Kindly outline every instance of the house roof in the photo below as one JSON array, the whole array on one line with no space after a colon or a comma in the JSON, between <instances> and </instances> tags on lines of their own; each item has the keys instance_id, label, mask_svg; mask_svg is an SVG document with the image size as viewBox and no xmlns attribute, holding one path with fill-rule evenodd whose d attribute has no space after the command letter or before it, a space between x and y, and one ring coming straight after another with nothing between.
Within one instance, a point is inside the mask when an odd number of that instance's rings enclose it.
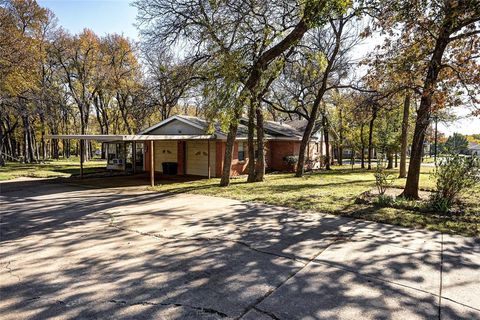
<instances>
[{"instance_id":1,"label":"house roof","mask_svg":"<svg viewBox=\"0 0 480 320\"><path fill-rule=\"evenodd\" d=\"M300 120L296 120L286 121L286 124L296 129L297 131L304 132L308 122L306 119L302 119ZM321 128L322 127L320 122L317 121L312 132L312 135L316 134Z\"/></svg>"},{"instance_id":2,"label":"house roof","mask_svg":"<svg viewBox=\"0 0 480 320\"><path fill-rule=\"evenodd\" d=\"M296 136L301 138L303 135L303 131L301 131L294 127L286 123L282 123L271 121L265 121L264 123L264 127L266 131L271 131L275 133L275 132L285 136Z\"/></svg>"},{"instance_id":3,"label":"house roof","mask_svg":"<svg viewBox=\"0 0 480 320\"><path fill-rule=\"evenodd\" d=\"M303 132L287 124L271 121L264 121L265 137L268 139L284 139L299 140L302 138ZM158 128L167 124L175 120L191 125L202 130L207 134L209 123L204 119L197 117L182 115L176 115L162 121L140 132L141 135L147 134ZM241 118L238 126L237 133L237 139L246 139L248 135L247 119ZM227 134L221 127L220 123L214 123L214 134L221 138L226 138Z\"/></svg>"},{"instance_id":4,"label":"house roof","mask_svg":"<svg viewBox=\"0 0 480 320\"><path fill-rule=\"evenodd\" d=\"M104 142L127 141L165 140L186 140L221 139L226 139L227 133L221 127L219 123L214 123L214 133L208 132L209 126L207 121L198 117L182 115L175 115L164 120L150 127L143 130L135 135L51 135L47 138L60 139L74 139L95 140ZM264 121L265 138L268 140L293 140L297 141L302 139L303 134L307 121L305 120L298 120L285 123L270 121ZM180 121L195 128L200 129L200 133L192 134L154 134L153 131L175 120ZM243 140L248 138L248 120L242 117L238 126L236 139ZM312 137L319 130L320 126L316 124Z\"/></svg>"},{"instance_id":5,"label":"house roof","mask_svg":"<svg viewBox=\"0 0 480 320\"><path fill-rule=\"evenodd\" d=\"M480 144L479 144L475 142L469 142L468 147L469 150L480 150Z\"/></svg>"}]
</instances>

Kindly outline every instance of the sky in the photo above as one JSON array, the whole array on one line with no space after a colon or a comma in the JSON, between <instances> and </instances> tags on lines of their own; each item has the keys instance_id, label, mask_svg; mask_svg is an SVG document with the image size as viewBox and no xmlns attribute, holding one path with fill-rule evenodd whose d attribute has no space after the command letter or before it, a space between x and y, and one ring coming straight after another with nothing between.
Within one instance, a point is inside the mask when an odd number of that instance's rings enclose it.
<instances>
[{"instance_id":1,"label":"sky","mask_svg":"<svg viewBox=\"0 0 480 320\"><path fill-rule=\"evenodd\" d=\"M79 33L85 28L91 29L100 36L110 33L114 33L121 34L135 40L139 40L139 33L134 25L137 11L136 8L132 7L129 0L37 0L42 7L46 7L53 11L57 18L60 25L72 33Z\"/></svg>"},{"instance_id":2,"label":"sky","mask_svg":"<svg viewBox=\"0 0 480 320\"><path fill-rule=\"evenodd\" d=\"M131 0L37 0L42 7L46 7L53 11L57 18L60 25L72 33L79 33L85 28L89 28L99 35L104 35L108 33L113 33L122 34L134 40L140 40L139 33L134 25L137 12L136 8L130 6ZM456 112L461 119L447 125L442 123L438 124L439 131L444 132L447 136L457 132L464 134L480 133L480 118L469 119L464 117L469 113L465 110L460 109ZM366 43L358 48L357 52L365 52L374 46L370 43Z\"/></svg>"}]
</instances>

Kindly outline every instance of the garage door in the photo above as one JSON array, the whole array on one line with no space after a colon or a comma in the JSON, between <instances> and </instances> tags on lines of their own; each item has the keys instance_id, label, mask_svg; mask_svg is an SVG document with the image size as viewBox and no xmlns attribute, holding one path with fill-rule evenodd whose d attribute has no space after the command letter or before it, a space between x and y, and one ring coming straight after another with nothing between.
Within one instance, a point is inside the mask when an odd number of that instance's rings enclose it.
<instances>
[{"instance_id":1,"label":"garage door","mask_svg":"<svg viewBox=\"0 0 480 320\"><path fill-rule=\"evenodd\" d=\"M208 141L187 141L186 146L186 173L191 175L208 176ZM210 142L210 160L211 176L213 177L215 174L215 142Z\"/></svg>"},{"instance_id":2,"label":"garage door","mask_svg":"<svg viewBox=\"0 0 480 320\"><path fill-rule=\"evenodd\" d=\"M163 172L162 163L165 162L178 162L177 155L177 141L154 141L155 159L155 171Z\"/></svg>"}]
</instances>

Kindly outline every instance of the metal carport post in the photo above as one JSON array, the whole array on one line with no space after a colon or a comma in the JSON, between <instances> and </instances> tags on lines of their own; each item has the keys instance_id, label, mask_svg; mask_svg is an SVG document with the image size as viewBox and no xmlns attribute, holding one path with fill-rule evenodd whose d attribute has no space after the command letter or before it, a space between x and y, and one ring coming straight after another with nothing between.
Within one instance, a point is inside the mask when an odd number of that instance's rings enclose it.
<instances>
[{"instance_id":1,"label":"metal carport post","mask_svg":"<svg viewBox=\"0 0 480 320\"><path fill-rule=\"evenodd\" d=\"M155 177L154 162L154 141L152 140L150 140L150 147L149 145L150 153L150 181L152 188L155 184Z\"/></svg>"}]
</instances>

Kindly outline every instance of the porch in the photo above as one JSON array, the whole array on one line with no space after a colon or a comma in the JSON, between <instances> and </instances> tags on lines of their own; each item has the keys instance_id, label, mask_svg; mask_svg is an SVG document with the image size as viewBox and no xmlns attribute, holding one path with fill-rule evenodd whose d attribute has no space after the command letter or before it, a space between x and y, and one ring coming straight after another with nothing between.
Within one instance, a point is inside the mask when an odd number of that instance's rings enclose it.
<instances>
[{"instance_id":1,"label":"porch","mask_svg":"<svg viewBox=\"0 0 480 320\"><path fill-rule=\"evenodd\" d=\"M149 178L151 187L155 185L155 180L159 177L164 177L163 162L176 162L178 169L177 175L188 178L211 177L215 169L216 152L215 135L51 135L46 138L68 140L78 140L80 148L80 179L84 179L85 142L93 140L107 145L107 170L122 171L126 174L131 174L141 179ZM148 172L148 175L136 175L140 172Z\"/></svg>"}]
</instances>

